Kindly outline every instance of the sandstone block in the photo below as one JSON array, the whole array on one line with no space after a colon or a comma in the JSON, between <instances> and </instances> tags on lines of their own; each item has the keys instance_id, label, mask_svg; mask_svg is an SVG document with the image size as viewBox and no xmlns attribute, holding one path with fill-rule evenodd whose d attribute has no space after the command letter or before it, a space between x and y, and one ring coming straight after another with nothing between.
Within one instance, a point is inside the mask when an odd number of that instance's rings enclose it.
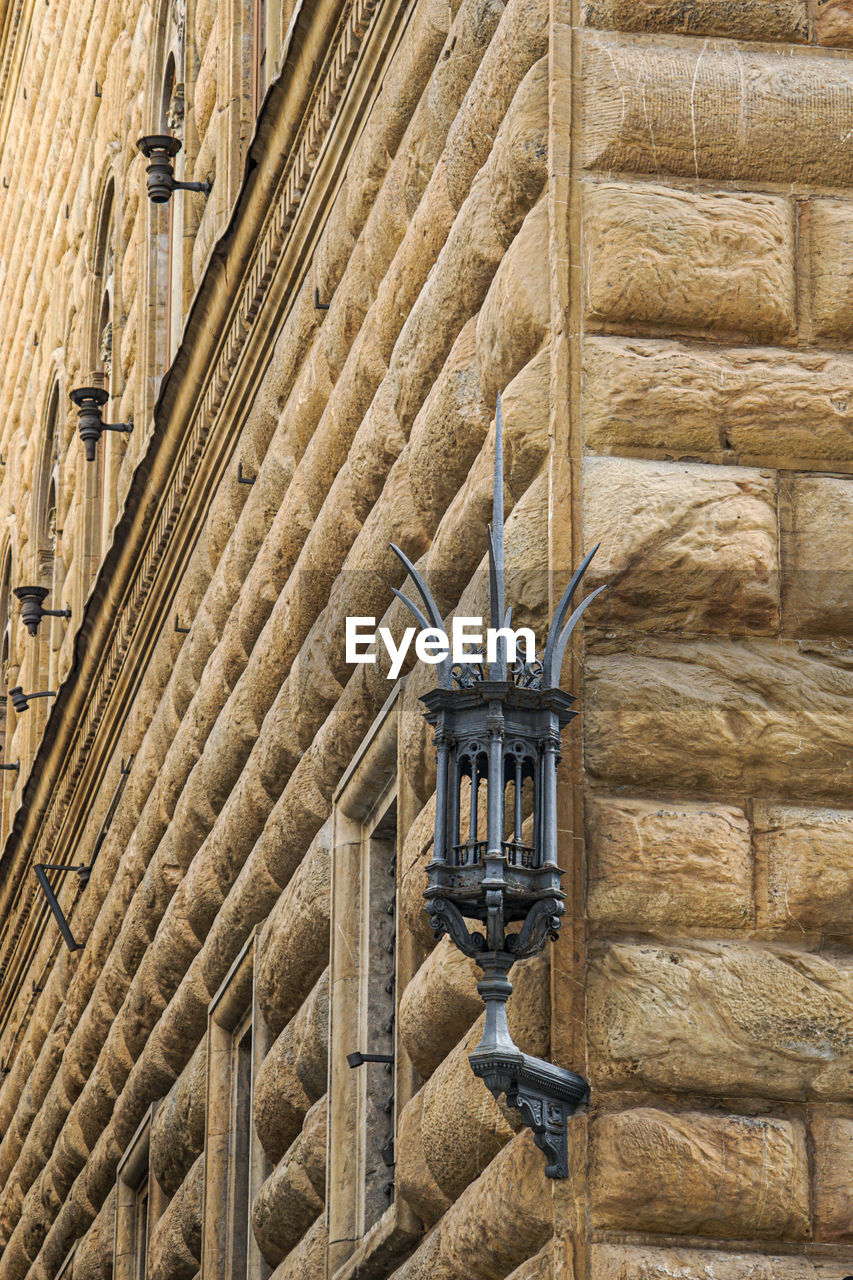
<instances>
[{"instance_id":1,"label":"sandstone block","mask_svg":"<svg viewBox=\"0 0 853 1280\"><path fill-rule=\"evenodd\" d=\"M586 813L586 842L590 860L588 910L592 919L602 925L634 929L735 928L746 926L752 915L752 877L749 824L743 810L732 806L697 803L668 804L595 795L588 801Z\"/></svg>"},{"instance_id":2,"label":"sandstone block","mask_svg":"<svg viewBox=\"0 0 853 1280\"><path fill-rule=\"evenodd\" d=\"M769 1237L804 1240L810 1237L808 1163L804 1130L800 1124L775 1119L693 1113L670 1114L650 1107L601 1116L591 1124L589 1172L592 1220L596 1227L737 1238Z\"/></svg>"},{"instance_id":3,"label":"sandstone block","mask_svg":"<svg viewBox=\"0 0 853 1280\"><path fill-rule=\"evenodd\" d=\"M603 1086L639 1085L658 1090L788 1098L846 1098L853 1064L853 967L811 954L776 952L742 944L709 942L692 948L626 944L608 946L592 961L588 989L588 1026L595 1080Z\"/></svg>"},{"instance_id":4,"label":"sandstone block","mask_svg":"<svg viewBox=\"0 0 853 1280\"><path fill-rule=\"evenodd\" d=\"M761 1253L729 1253L718 1250L704 1250L684 1248L595 1244L591 1248L591 1280L817 1280L819 1273L815 1261L803 1255L774 1256Z\"/></svg>"},{"instance_id":5,"label":"sandstone block","mask_svg":"<svg viewBox=\"0 0 853 1280\"><path fill-rule=\"evenodd\" d=\"M584 42L584 163L589 169L729 180L809 183L822 186L847 187L853 180L853 68L844 60L762 52L746 48L664 44L589 33Z\"/></svg>"},{"instance_id":6,"label":"sandstone block","mask_svg":"<svg viewBox=\"0 0 853 1280\"><path fill-rule=\"evenodd\" d=\"M608 592L591 613L591 622L610 630L623 623L635 630L694 632L775 632L778 625L778 553L776 485L774 474L745 469L631 460L586 458L583 473L583 511L585 544L602 544L586 576L590 586L608 582Z\"/></svg>"},{"instance_id":7,"label":"sandstone block","mask_svg":"<svg viewBox=\"0 0 853 1280\"><path fill-rule=\"evenodd\" d=\"M397 1160L395 1174L398 1192L428 1227L440 1218L450 1206L451 1201L442 1190L435 1179L424 1156L421 1138L422 1116L424 1093L422 1088L405 1106L399 1118L396 1145Z\"/></svg>"},{"instance_id":8,"label":"sandstone block","mask_svg":"<svg viewBox=\"0 0 853 1280\"><path fill-rule=\"evenodd\" d=\"M758 923L773 929L783 929L795 934L807 929L848 936L853 928L853 811L760 803L754 807L754 836L758 875Z\"/></svg>"},{"instance_id":9,"label":"sandstone block","mask_svg":"<svg viewBox=\"0 0 853 1280\"><path fill-rule=\"evenodd\" d=\"M681 644L660 639L646 639L641 649L588 657L585 664L584 737L587 768L594 777L638 787L702 793L726 798L751 793L784 794L792 789L805 800L848 800L853 753L849 723L853 708L853 675L843 657L830 650L809 652L786 642L765 641Z\"/></svg>"},{"instance_id":10,"label":"sandstone block","mask_svg":"<svg viewBox=\"0 0 853 1280\"><path fill-rule=\"evenodd\" d=\"M550 323L550 297L547 255L542 252L548 237L548 202L543 198L526 217L521 229L503 258L481 309L477 323L477 356L483 397L491 410L496 402L496 397L534 357L542 344Z\"/></svg>"},{"instance_id":11,"label":"sandstone block","mask_svg":"<svg viewBox=\"0 0 853 1280\"><path fill-rule=\"evenodd\" d=\"M691 347L674 341L587 337L583 357L583 415L585 444L600 452L618 452L630 448L693 454L728 449L755 459L853 461L853 361L839 353L795 354L772 349Z\"/></svg>"},{"instance_id":12,"label":"sandstone block","mask_svg":"<svg viewBox=\"0 0 853 1280\"><path fill-rule=\"evenodd\" d=\"M583 19L587 26L635 32L665 32L688 35L716 35L745 40L807 42L809 34L809 15L806 0L753 0L748 4L741 4L734 0L701 0L686 7L680 0L584 0Z\"/></svg>"},{"instance_id":13,"label":"sandstone block","mask_svg":"<svg viewBox=\"0 0 853 1280\"><path fill-rule=\"evenodd\" d=\"M403 991L399 1013L399 1030L402 1041L419 1074L426 1079L482 1012L482 1003L476 991L477 971L475 965L444 936Z\"/></svg>"},{"instance_id":14,"label":"sandstone block","mask_svg":"<svg viewBox=\"0 0 853 1280\"><path fill-rule=\"evenodd\" d=\"M822 1111L812 1117L810 1126L814 1145L814 1204L815 1238L821 1241L853 1241L853 1217L850 1197L853 1184L853 1118Z\"/></svg>"},{"instance_id":15,"label":"sandstone block","mask_svg":"<svg viewBox=\"0 0 853 1280\"><path fill-rule=\"evenodd\" d=\"M544 1175L544 1162L529 1130L523 1130L491 1163L478 1180L465 1190L443 1220L440 1229L440 1260L454 1280L466 1280L474 1275L487 1280L502 1280L514 1267L534 1254L552 1236L553 1214L551 1189Z\"/></svg>"},{"instance_id":16,"label":"sandstone block","mask_svg":"<svg viewBox=\"0 0 853 1280\"><path fill-rule=\"evenodd\" d=\"M795 476L784 486L781 503L783 631L792 635L836 634L849 638L853 633L853 479Z\"/></svg>"},{"instance_id":17,"label":"sandstone block","mask_svg":"<svg viewBox=\"0 0 853 1280\"><path fill-rule=\"evenodd\" d=\"M819 44L848 47L853 46L853 3L849 0L816 0L815 8L816 18L816 33Z\"/></svg>"},{"instance_id":18,"label":"sandstone block","mask_svg":"<svg viewBox=\"0 0 853 1280\"><path fill-rule=\"evenodd\" d=\"M803 277L808 309L808 320L813 340L824 338L845 340L853 336L853 303L850 296L853 279L851 256L853 249L853 204L847 201L816 199L807 203L801 215L799 229L803 260Z\"/></svg>"},{"instance_id":19,"label":"sandstone block","mask_svg":"<svg viewBox=\"0 0 853 1280\"><path fill-rule=\"evenodd\" d=\"M553 1243L549 1243L537 1254L523 1263L513 1271L507 1280L554 1280L554 1258L555 1252Z\"/></svg>"},{"instance_id":20,"label":"sandstone block","mask_svg":"<svg viewBox=\"0 0 853 1280\"><path fill-rule=\"evenodd\" d=\"M784 198L760 194L698 193L661 187L590 183L585 186L583 201L585 295L587 320L617 324L665 325L671 328L738 333L753 337L790 336L796 324L794 281L794 225L791 203Z\"/></svg>"}]
</instances>

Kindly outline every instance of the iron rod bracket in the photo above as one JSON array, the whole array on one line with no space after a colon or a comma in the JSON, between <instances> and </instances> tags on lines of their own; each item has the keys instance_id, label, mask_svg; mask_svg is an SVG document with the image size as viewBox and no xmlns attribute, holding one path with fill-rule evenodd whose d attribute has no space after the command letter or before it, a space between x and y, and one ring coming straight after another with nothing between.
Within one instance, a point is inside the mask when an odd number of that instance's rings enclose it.
<instances>
[{"instance_id":1,"label":"iron rod bracket","mask_svg":"<svg viewBox=\"0 0 853 1280\"><path fill-rule=\"evenodd\" d=\"M81 948L83 944L76 941L60 904L48 880L45 864L34 864L33 869L63 938L69 950L74 951ZM65 870L73 868L61 868Z\"/></svg>"},{"instance_id":2,"label":"iron rod bracket","mask_svg":"<svg viewBox=\"0 0 853 1280\"><path fill-rule=\"evenodd\" d=\"M347 1061L350 1068L356 1068L360 1066L364 1063L383 1063L390 1064L394 1062L394 1056L389 1054L363 1054L359 1052L354 1052L347 1055Z\"/></svg>"}]
</instances>

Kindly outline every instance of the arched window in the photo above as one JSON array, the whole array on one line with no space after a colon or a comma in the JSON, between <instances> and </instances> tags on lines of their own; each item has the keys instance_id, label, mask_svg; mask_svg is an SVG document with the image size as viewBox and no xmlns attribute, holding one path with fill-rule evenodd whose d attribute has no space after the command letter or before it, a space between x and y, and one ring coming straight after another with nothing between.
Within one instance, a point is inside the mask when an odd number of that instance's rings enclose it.
<instances>
[{"instance_id":1,"label":"arched window","mask_svg":"<svg viewBox=\"0 0 853 1280\"><path fill-rule=\"evenodd\" d=\"M270 26L267 0L251 0L253 9L252 18L252 105L253 115L257 116L269 82L269 70L268 66Z\"/></svg>"},{"instance_id":2,"label":"arched window","mask_svg":"<svg viewBox=\"0 0 853 1280\"><path fill-rule=\"evenodd\" d=\"M59 482L60 408L62 402L58 383L54 383L49 397L42 440L34 508L36 573L37 585L47 588L50 594L47 606L52 609L62 608L60 597L64 580L64 572L58 552L58 504ZM64 633L55 617L44 618L38 633L38 672L39 688L54 687L55 663L56 653L61 644ZM40 712L45 714L48 708L40 703Z\"/></svg>"},{"instance_id":3,"label":"arched window","mask_svg":"<svg viewBox=\"0 0 853 1280\"><path fill-rule=\"evenodd\" d=\"M184 267L184 248L189 238L188 220L195 224L198 215L194 204L186 201L184 192L176 191L164 205L147 202L146 255L141 263L143 295L146 299L147 315L141 338L141 356L146 375L146 413L152 409L164 374L172 363L180 337L185 308L185 278L189 281L191 273ZM173 160L175 177L182 181L186 175L184 77L185 53L185 8L183 0L158 0L155 16L155 33L150 57L148 78L149 92L144 117L146 134L171 134L184 144Z\"/></svg>"},{"instance_id":4,"label":"arched window","mask_svg":"<svg viewBox=\"0 0 853 1280\"><path fill-rule=\"evenodd\" d=\"M10 757L10 747L13 734L15 717L8 699L8 690L12 682L10 669L12 658L11 590L11 547L7 545L2 557L0 572L0 744L3 749L1 764L15 763ZM1 771L0 776L0 841L4 840L8 831L11 811L11 799L16 775L10 771Z\"/></svg>"},{"instance_id":5,"label":"arched window","mask_svg":"<svg viewBox=\"0 0 853 1280\"><path fill-rule=\"evenodd\" d=\"M104 408L104 420L113 422L120 392L117 360L113 359L116 281L115 186L111 177L105 187L96 226L88 352L89 384L103 387L111 397ZM87 468L86 556L91 576L96 572L102 554L105 532L111 527L115 514L115 475L126 445L118 433L104 432L98 444L95 463Z\"/></svg>"}]
</instances>

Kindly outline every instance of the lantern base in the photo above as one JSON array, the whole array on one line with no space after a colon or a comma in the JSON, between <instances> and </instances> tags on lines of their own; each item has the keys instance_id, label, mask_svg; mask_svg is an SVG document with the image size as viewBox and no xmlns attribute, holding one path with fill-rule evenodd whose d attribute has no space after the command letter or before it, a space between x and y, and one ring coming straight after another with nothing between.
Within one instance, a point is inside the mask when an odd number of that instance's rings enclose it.
<instances>
[{"instance_id":1,"label":"lantern base","mask_svg":"<svg viewBox=\"0 0 853 1280\"><path fill-rule=\"evenodd\" d=\"M558 1179L568 1178L567 1120L588 1097L589 1087L587 1081L575 1073L524 1053L514 1044L509 1031L505 1006L513 988L507 975L516 957L504 951L483 953L476 959L484 974L477 985L486 1007L486 1019L481 1042L468 1058L474 1075L482 1079L496 1099L504 1092L508 1104L519 1111L525 1124L534 1131L534 1140L547 1157L546 1177Z\"/></svg>"},{"instance_id":2,"label":"lantern base","mask_svg":"<svg viewBox=\"0 0 853 1280\"><path fill-rule=\"evenodd\" d=\"M568 1178L567 1120L588 1097L589 1084L577 1074L516 1050L508 1055L495 1051L470 1055L469 1060L476 1076L481 1077L496 1099L505 1092L508 1105L519 1111L525 1124L533 1130L535 1143L546 1156L546 1176L553 1179Z\"/></svg>"}]
</instances>

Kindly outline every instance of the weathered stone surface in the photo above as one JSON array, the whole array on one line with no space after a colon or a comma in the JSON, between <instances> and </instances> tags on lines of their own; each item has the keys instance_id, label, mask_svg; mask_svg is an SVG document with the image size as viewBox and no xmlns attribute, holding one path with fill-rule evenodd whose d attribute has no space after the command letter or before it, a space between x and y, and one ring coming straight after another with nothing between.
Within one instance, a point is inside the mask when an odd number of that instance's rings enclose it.
<instances>
[{"instance_id":1,"label":"weathered stone surface","mask_svg":"<svg viewBox=\"0 0 853 1280\"><path fill-rule=\"evenodd\" d=\"M778 523L775 474L740 468L589 458L584 461L583 490L584 539L588 545L602 544L585 577L589 587L608 582L607 594L586 616L590 624L610 630L618 625L637 630L692 632L775 633L778 627Z\"/></svg>"},{"instance_id":2,"label":"weathered stone surface","mask_svg":"<svg viewBox=\"0 0 853 1280\"><path fill-rule=\"evenodd\" d=\"M590 1187L592 1220L595 1226L625 1230L664 1231L719 1237L805 1239L810 1237L808 1171L805 1135L802 1125L781 1120L689 1112L672 1114L648 1107L600 1117L591 1124Z\"/></svg>"},{"instance_id":3,"label":"weathered stone surface","mask_svg":"<svg viewBox=\"0 0 853 1280\"><path fill-rule=\"evenodd\" d=\"M431 1171L424 1154L421 1137L424 1090L420 1089L408 1102L399 1117L396 1147L397 1159L395 1174L399 1193L427 1226L432 1226L452 1204L450 1199L442 1190Z\"/></svg>"},{"instance_id":4,"label":"weathered stone surface","mask_svg":"<svg viewBox=\"0 0 853 1280\"><path fill-rule=\"evenodd\" d=\"M296 1247L276 1269L272 1274L271 1280L326 1280L327 1268L328 1231L324 1215L320 1215L311 1228Z\"/></svg>"},{"instance_id":5,"label":"weathered stone surface","mask_svg":"<svg viewBox=\"0 0 853 1280\"><path fill-rule=\"evenodd\" d=\"M853 6L849 0L816 0L815 6L817 39L821 44L848 47L853 43Z\"/></svg>"},{"instance_id":6,"label":"weathered stone surface","mask_svg":"<svg viewBox=\"0 0 853 1280\"><path fill-rule=\"evenodd\" d=\"M507 1280L554 1280L554 1268L555 1246L552 1242L533 1257L524 1262L511 1273Z\"/></svg>"},{"instance_id":7,"label":"weathered stone surface","mask_svg":"<svg viewBox=\"0 0 853 1280\"><path fill-rule=\"evenodd\" d=\"M712 1251L686 1248L641 1246L595 1243L590 1250L592 1280L816 1280L821 1273L819 1260L802 1255L769 1255L762 1253L729 1253L716 1249Z\"/></svg>"},{"instance_id":8,"label":"weathered stone surface","mask_svg":"<svg viewBox=\"0 0 853 1280\"><path fill-rule=\"evenodd\" d=\"M853 246L853 204L846 201L819 199L807 203L798 221L803 268L801 273L807 298L808 318L813 340L830 339L849 340L853 334L853 306L850 295L853 278L850 257Z\"/></svg>"},{"instance_id":9,"label":"weathered stone surface","mask_svg":"<svg viewBox=\"0 0 853 1280\"><path fill-rule=\"evenodd\" d=\"M794 284L794 224L791 203L784 198L759 194L699 193L656 186L586 183L584 190L584 295L587 319L615 324L667 325L670 329L740 333L753 337L785 337L792 333L796 323Z\"/></svg>"},{"instance_id":10,"label":"weathered stone surface","mask_svg":"<svg viewBox=\"0 0 853 1280\"><path fill-rule=\"evenodd\" d=\"M524 1130L495 1158L479 1179L462 1194L443 1220L440 1229L440 1258L453 1280L464 1280L477 1274L484 1280L501 1280L520 1262L534 1254L551 1235L553 1228L551 1190L545 1177L542 1154L534 1144L529 1130Z\"/></svg>"},{"instance_id":11,"label":"weathered stone surface","mask_svg":"<svg viewBox=\"0 0 853 1280\"><path fill-rule=\"evenodd\" d=\"M843 353L794 354L766 348L707 348L666 341L595 337L584 342L583 422L586 445L600 452L619 452L625 449L662 450L676 454L712 453L727 450L753 458L776 460L816 459L841 462L853 462L853 362Z\"/></svg>"},{"instance_id":12,"label":"weathered stone surface","mask_svg":"<svg viewBox=\"0 0 853 1280\"><path fill-rule=\"evenodd\" d=\"M586 806L586 842L589 858L588 912L599 925L641 930L679 930L687 928L742 928L752 920L752 872L749 823L743 810L729 805L693 803L664 803L592 795Z\"/></svg>"},{"instance_id":13,"label":"weathered stone surface","mask_svg":"<svg viewBox=\"0 0 853 1280\"><path fill-rule=\"evenodd\" d=\"M257 981L258 998L268 1023L275 1033L281 1031L329 960L328 926L330 911L330 853L331 827L328 823L318 834L268 920L260 939Z\"/></svg>"},{"instance_id":14,"label":"weathered stone surface","mask_svg":"<svg viewBox=\"0 0 853 1280\"><path fill-rule=\"evenodd\" d=\"M274 1171L262 1186L250 1210L252 1231L267 1262L275 1267L292 1250L322 1212L323 1202L308 1176L302 1150L301 1133L288 1149Z\"/></svg>"},{"instance_id":15,"label":"weathered stone surface","mask_svg":"<svg viewBox=\"0 0 853 1280\"><path fill-rule=\"evenodd\" d=\"M464 956L445 936L421 966L403 993L399 1013L399 1033L408 1053L420 1075L426 1079L482 1012L482 1002L476 990L478 971L473 961Z\"/></svg>"},{"instance_id":16,"label":"weathered stone surface","mask_svg":"<svg viewBox=\"0 0 853 1280\"><path fill-rule=\"evenodd\" d=\"M656 31L690 35L716 35L745 40L775 40L797 42L807 42L809 33L809 15L806 0L753 0L747 5L734 0L700 0L688 7L678 0L584 0L583 19L588 26L637 32Z\"/></svg>"},{"instance_id":17,"label":"weathered stone surface","mask_svg":"<svg viewBox=\"0 0 853 1280\"><path fill-rule=\"evenodd\" d=\"M148 1266L152 1280L192 1280L201 1259L201 1244L204 1186L204 1156L199 1156L185 1181L172 1199L158 1223L151 1239Z\"/></svg>"},{"instance_id":18,"label":"weathered stone surface","mask_svg":"<svg viewBox=\"0 0 853 1280\"><path fill-rule=\"evenodd\" d=\"M813 930L848 936L853 928L853 810L810 808L781 804L756 803L754 810L754 838L758 875L758 919L763 926L796 934Z\"/></svg>"},{"instance_id":19,"label":"weathered stone surface","mask_svg":"<svg viewBox=\"0 0 853 1280\"><path fill-rule=\"evenodd\" d=\"M595 1080L600 1087L642 1084L653 1090L789 1098L847 1098L853 1063L853 966L807 953L777 952L737 943L703 943L692 948L627 944L607 945L592 961L588 993L588 1029Z\"/></svg>"},{"instance_id":20,"label":"weathered stone surface","mask_svg":"<svg viewBox=\"0 0 853 1280\"><path fill-rule=\"evenodd\" d=\"M853 1181L853 1118L822 1110L811 1117L810 1126L814 1147L814 1205L815 1239L821 1241L853 1241L853 1217L850 1198Z\"/></svg>"},{"instance_id":21,"label":"weathered stone surface","mask_svg":"<svg viewBox=\"0 0 853 1280\"><path fill-rule=\"evenodd\" d=\"M735 643L695 642L689 645L649 638L641 650L588 657L585 664L584 737L587 767L595 778L669 791L681 789L724 797L795 789L803 799L847 798L853 750L849 728L853 697L853 672L844 652L766 641Z\"/></svg>"},{"instance_id":22,"label":"weathered stone surface","mask_svg":"<svg viewBox=\"0 0 853 1280\"><path fill-rule=\"evenodd\" d=\"M853 522L853 480L826 477L794 476L784 484L780 504L782 560L782 585L783 629L787 634L799 636L835 634L848 638L853 634L853 544L849 535Z\"/></svg>"},{"instance_id":23,"label":"weathered stone surface","mask_svg":"<svg viewBox=\"0 0 853 1280\"><path fill-rule=\"evenodd\" d=\"M584 164L591 169L741 181L774 181L845 187L853 183L853 152L849 132L853 127L853 70L845 60L768 53L735 46L664 45L589 33L584 40Z\"/></svg>"}]
</instances>

